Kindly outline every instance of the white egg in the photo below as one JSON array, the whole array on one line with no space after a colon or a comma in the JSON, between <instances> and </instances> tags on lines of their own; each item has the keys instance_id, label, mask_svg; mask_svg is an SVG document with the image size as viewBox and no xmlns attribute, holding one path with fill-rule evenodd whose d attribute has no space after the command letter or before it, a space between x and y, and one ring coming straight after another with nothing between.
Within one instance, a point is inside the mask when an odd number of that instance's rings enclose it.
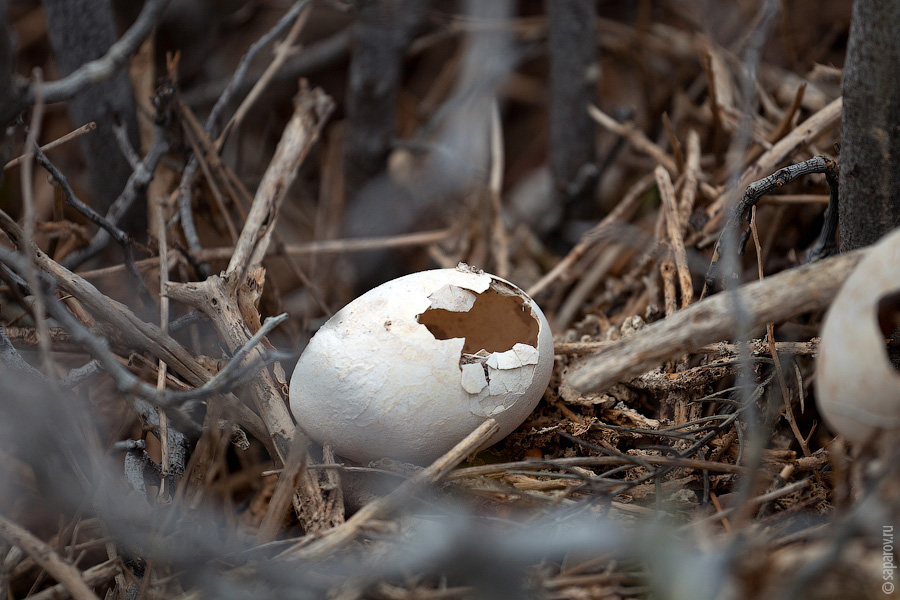
<instances>
[{"instance_id":1,"label":"white egg","mask_svg":"<svg viewBox=\"0 0 900 600\"><path fill-rule=\"evenodd\" d=\"M860 444L866 442L880 429L895 429L900 427L900 375L890 362L879 318L896 313L897 294L900 290L900 230L896 230L883 238L869 250L844 284L831 306L824 322L816 365L816 387L817 405L830 429L852 442Z\"/></svg>"},{"instance_id":2,"label":"white egg","mask_svg":"<svg viewBox=\"0 0 900 600\"><path fill-rule=\"evenodd\" d=\"M491 416L500 424L500 430L486 445L495 443L510 433L527 418L541 398L551 377L554 350L550 326L538 306L522 290L502 279L461 264L455 269L430 270L404 276L372 289L344 307L319 329L298 361L290 383L290 405L299 427L316 442L330 444L337 454L360 463L385 457L423 464L442 455Z\"/></svg>"}]
</instances>

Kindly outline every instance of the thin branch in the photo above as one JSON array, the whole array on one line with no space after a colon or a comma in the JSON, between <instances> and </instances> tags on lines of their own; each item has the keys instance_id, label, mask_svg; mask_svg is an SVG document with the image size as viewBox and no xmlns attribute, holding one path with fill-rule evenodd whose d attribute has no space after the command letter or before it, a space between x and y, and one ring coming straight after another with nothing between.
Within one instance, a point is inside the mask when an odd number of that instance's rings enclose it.
<instances>
[{"instance_id":1,"label":"thin branch","mask_svg":"<svg viewBox=\"0 0 900 600\"><path fill-rule=\"evenodd\" d=\"M615 341L598 341L594 342L559 342L555 344L554 349L555 354L562 355L583 355L592 354L615 343ZM808 342L775 342L776 351L780 353L810 356L816 355L818 350L818 337ZM719 354L727 356L736 356L740 350L736 344L722 342L703 345L693 350L691 354ZM764 355L770 352L768 344L764 340L754 339L745 344L745 350L752 356Z\"/></svg>"},{"instance_id":2,"label":"thin branch","mask_svg":"<svg viewBox=\"0 0 900 600\"><path fill-rule=\"evenodd\" d=\"M234 77L214 107L206 125L207 131L212 138L212 132L217 126L218 113L223 109L230 95L246 76L250 61L262 47L267 45L284 30L287 25L293 22L293 26L284 40L277 45L274 51L275 57L244 99L227 124L215 143L216 152L220 151L230 132L238 128L249 110L275 75L289 58L299 50L294 45L311 13L311 0L300 0L294 4L276 26L255 43L242 58Z\"/></svg>"},{"instance_id":3,"label":"thin branch","mask_svg":"<svg viewBox=\"0 0 900 600\"><path fill-rule=\"evenodd\" d=\"M158 500L163 504L172 496L167 487L167 482L170 472L180 475L184 472L187 449L187 445L183 434L173 429L170 433L167 415L163 409L158 409L159 437L161 444L161 460L160 485L158 491ZM149 211L155 218L151 226L159 245L159 305L160 327L164 334L169 334L170 308L169 298L164 294L169 279L168 258L168 243L165 202L162 197L150 198L156 209ZM161 396L165 396L168 365L164 360L158 360L158 367L156 389Z\"/></svg>"},{"instance_id":4,"label":"thin branch","mask_svg":"<svg viewBox=\"0 0 900 600\"><path fill-rule=\"evenodd\" d=\"M775 323L769 320L766 324L767 339L776 375L781 391L784 407L784 416L789 424L794 435L803 452L804 456L809 457L810 453L808 446L801 433L795 419L790 399L790 394L780 359L775 346ZM756 253L759 280L764 280L763 253L759 238L756 215L757 211L755 206L751 208L750 229Z\"/></svg>"},{"instance_id":5,"label":"thin branch","mask_svg":"<svg viewBox=\"0 0 900 600\"><path fill-rule=\"evenodd\" d=\"M309 4L311 0L298 0L276 24L273 28L251 45L241 59L231 79L213 107L206 121L205 128L210 138L216 137L222 113L239 87L246 77L250 66L257 54L264 48L271 43L289 27L298 18L305 7ZM259 86L264 76L256 82L254 89Z\"/></svg>"},{"instance_id":6,"label":"thin branch","mask_svg":"<svg viewBox=\"0 0 900 600\"><path fill-rule=\"evenodd\" d=\"M345 523L326 532L308 546L288 551L285 557L291 560L306 560L330 555L354 539L371 521L385 517L395 510L400 503L441 480L458 464L487 441L500 429L495 419L489 418L449 451L429 466L423 469L407 480L388 495L371 502L358 511Z\"/></svg>"},{"instance_id":7,"label":"thin branch","mask_svg":"<svg viewBox=\"0 0 900 600\"><path fill-rule=\"evenodd\" d=\"M333 101L319 89L310 90L302 86L295 101L294 115L287 125L273 157L258 187L244 227L225 273L226 277L235 276L239 279L244 273L249 273L260 265L266 253L277 218L280 205L296 176L298 168L318 139L321 129L335 107Z\"/></svg>"},{"instance_id":8,"label":"thin branch","mask_svg":"<svg viewBox=\"0 0 900 600\"><path fill-rule=\"evenodd\" d=\"M41 151L47 152L53 149L77 138L86 133L91 132L97 129L97 123L92 121L55 140L40 147ZM20 164L27 156L33 156L33 153L27 153L9 161L4 165L3 170L5 171Z\"/></svg>"},{"instance_id":9,"label":"thin branch","mask_svg":"<svg viewBox=\"0 0 900 600\"><path fill-rule=\"evenodd\" d=\"M197 253L203 249L194 222L192 206L191 207L193 182L200 165L198 158L194 154L188 162L183 172L178 188L177 204L179 220L188 248L193 255ZM200 276L208 276L209 268L204 263L200 268Z\"/></svg>"},{"instance_id":10,"label":"thin branch","mask_svg":"<svg viewBox=\"0 0 900 600\"><path fill-rule=\"evenodd\" d=\"M257 332L243 345L235 352L229 361L216 375L200 388L194 391L184 392L185 397L191 397L198 392L202 393L226 388L234 386L232 382L241 375L238 369L244 362L251 351L270 333L279 325L288 319L289 315L285 312L280 315L266 318Z\"/></svg>"},{"instance_id":11,"label":"thin branch","mask_svg":"<svg viewBox=\"0 0 900 600\"><path fill-rule=\"evenodd\" d=\"M604 113L593 105L589 105L587 109L589 114L599 125L625 138L638 151L648 155L661 165L673 176L677 177L679 172L677 163L668 153L650 139L632 123L620 123L610 116Z\"/></svg>"},{"instance_id":12,"label":"thin branch","mask_svg":"<svg viewBox=\"0 0 900 600\"><path fill-rule=\"evenodd\" d=\"M49 377L53 377L54 362L50 350L49 328L44 313L45 299L38 283L35 246L33 242L37 218L35 208L33 181L33 157L26 157L22 164L21 182L24 222L22 229L25 243L26 269L19 274L26 280L34 298L34 318L38 335L40 354L45 374ZM36 68L33 73L36 99L25 147L36 147L40 133L44 111L44 102L42 72Z\"/></svg>"},{"instance_id":13,"label":"thin branch","mask_svg":"<svg viewBox=\"0 0 900 600\"><path fill-rule=\"evenodd\" d=\"M138 163L137 167L128 179L125 188L107 211L106 218L110 223L117 225L133 204L147 188L154 175L157 167L162 158L169 150L166 128L169 96L159 104L153 139L145 157ZM103 250L109 243L111 232L108 228L102 228L96 233L88 246L69 255L63 263L67 268L74 269ZM125 246L127 254L130 250L130 246Z\"/></svg>"},{"instance_id":14,"label":"thin branch","mask_svg":"<svg viewBox=\"0 0 900 600\"><path fill-rule=\"evenodd\" d=\"M121 152L126 159L133 171L138 169L141 161L140 157L128 137L128 132L125 126L120 123L112 123L112 130Z\"/></svg>"},{"instance_id":15,"label":"thin branch","mask_svg":"<svg viewBox=\"0 0 900 600\"><path fill-rule=\"evenodd\" d=\"M634 465L634 457L602 456L580 456L545 460L527 460L508 463L501 463L460 468L448 475L447 479L451 481L468 477L483 476L511 471L528 470L534 470L538 471L550 468L576 466L588 467L595 466L611 467L621 465ZM725 473L744 474L747 470L740 465L676 457L656 456L640 456L641 460L653 466L678 467L706 470Z\"/></svg>"},{"instance_id":16,"label":"thin branch","mask_svg":"<svg viewBox=\"0 0 900 600\"><path fill-rule=\"evenodd\" d=\"M503 278L509 277L510 268L509 242L503 219L501 194L504 165L503 139L502 124L498 105L496 100L492 102L491 111L490 136L491 162L487 192L490 198L492 212L491 217L491 246L496 268L496 274Z\"/></svg>"},{"instance_id":17,"label":"thin branch","mask_svg":"<svg viewBox=\"0 0 900 600\"><path fill-rule=\"evenodd\" d=\"M259 528L257 536L259 543L266 543L273 540L283 522L294 492L301 483L301 476L304 475L307 461L307 441L299 436L292 441L290 450L286 459L283 470L279 475L279 479Z\"/></svg>"},{"instance_id":18,"label":"thin branch","mask_svg":"<svg viewBox=\"0 0 900 600\"><path fill-rule=\"evenodd\" d=\"M50 161L41 148L35 148L34 152L28 155L34 156L37 161L53 178L63 191L64 201L86 218L98 226L102 230L106 230L111 237L118 243L125 246L131 243L131 239L129 235L78 198L65 175Z\"/></svg>"},{"instance_id":19,"label":"thin branch","mask_svg":"<svg viewBox=\"0 0 900 600\"><path fill-rule=\"evenodd\" d=\"M62 557L52 548L25 529L0 514L0 536L8 542L21 548L39 565L66 588L75 600L99 600L84 581L80 572L68 561Z\"/></svg>"},{"instance_id":20,"label":"thin branch","mask_svg":"<svg viewBox=\"0 0 900 600\"><path fill-rule=\"evenodd\" d=\"M354 25L350 25L321 40L304 47L303 52L289 60L275 77L275 83L292 82L333 65L347 56L352 48ZM186 91L184 95L184 101L193 107L214 104L231 82L221 80L199 85ZM264 73L260 68L249 73L243 82L236 85L235 97L247 94Z\"/></svg>"},{"instance_id":21,"label":"thin branch","mask_svg":"<svg viewBox=\"0 0 900 600\"><path fill-rule=\"evenodd\" d=\"M210 139L216 136L222 113L245 77L253 59L262 49L276 38L295 20L309 0L302 0L295 3L285 16L268 32L248 49L228 84L218 99L206 121L205 129ZM199 167L199 158L195 153L189 160L183 172L178 188L177 204L180 223L189 249L193 253L199 252L202 248L194 221L191 205L193 183ZM209 269L204 263L201 267L201 276L209 276Z\"/></svg>"},{"instance_id":22,"label":"thin branch","mask_svg":"<svg viewBox=\"0 0 900 600\"><path fill-rule=\"evenodd\" d=\"M130 236L108 219L98 214L76 196L66 177L53 165L42 151L35 146L34 155L40 165L48 171L63 191L65 202L101 228L98 233L103 232L106 240L104 248L110 237L120 244L125 254L124 266L131 276L133 281L140 291L144 291L145 286L135 264L133 246ZM79 250L73 253L67 258L72 259L78 264ZM89 251L90 246L81 252Z\"/></svg>"},{"instance_id":23,"label":"thin branch","mask_svg":"<svg viewBox=\"0 0 900 600\"><path fill-rule=\"evenodd\" d=\"M693 288L682 232L682 222L672 181L667 171L661 166L657 166L654 173L662 201L662 206L665 217L667 235L671 245L681 293L681 308L687 307L693 300Z\"/></svg>"},{"instance_id":24,"label":"thin branch","mask_svg":"<svg viewBox=\"0 0 900 600\"><path fill-rule=\"evenodd\" d=\"M579 242L569 253L535 284L527 290L528 295L534 297L545 290L558 279L562 278L573 265L602 239L618 225L629 220L637 210L644 193L653 186L655 180L653 174L647 174L637 181L628 191L611 212L602 219L599 223L584 234Z\"/></svg>"},{"instance_id":25,"label":"thin branch","mask_svg":"<svg viewBox=\"0 0 900 600\"><path fill-rule=\"evenodd\" d=\"M266 254L267 257L285 254L292 257L334 253L338 254L376 251L389 248L403 248L429 245L447 240L456 235L452 228L381 237L321 240L292 244L285 244L278 248L269 248ZM233 246L218 247L202 249L194 257L199 261L207 262L229 260L235 251ZM125 265L115 265L88 271L78 273L85 279L94 279L119 275L125 269ZM139 260L135 264L139 270L145 270L159 264L158 256Z\"/></svg>"},{"instance_id":26,"label":"thin branch","mask_svg":"<svg viewBox=\"0 0 900 600\"><path fill-rule=\"evenodd\" d=\"M431 231L417 232L393 236L326 240L319 240L294 244L285 244L283 248L285 253L292 256L301 256L331 253L342 253L368 252L391 248L401 248L428 245L444 241L453 237L454 232L451 228ZM205 249L197 255L198 259L208 261L229 259L235 251L233 247L222 247ZM275 250L268 250L267 256L278 254Z\"/></svg>"}]
</instances>

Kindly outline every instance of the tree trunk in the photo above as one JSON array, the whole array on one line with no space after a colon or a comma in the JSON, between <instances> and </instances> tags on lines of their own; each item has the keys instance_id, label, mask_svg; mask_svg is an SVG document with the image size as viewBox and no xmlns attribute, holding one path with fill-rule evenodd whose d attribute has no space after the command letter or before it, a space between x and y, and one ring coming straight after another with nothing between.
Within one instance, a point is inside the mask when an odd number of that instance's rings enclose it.
<instances>
[{"instance_id":1,"label":"tree trunk","mask_svg":"<svg viewBox=\"0 0 900 600\"><path fill-rule=\"evenodd\" d=\"M94 120L97 124L97 131L78 139L89 171L94 208L104 213L123 190L132 171L119 146L112 129L113 124L118 122L125 126L132 146L138 148L136 112L132 89L126 72L122 71L109 79L89 88L68 102L69 112L74 128ZM49 38L61 76L68 75L87 62L102 57L118 37L109 0L43 0L47 21ZM127 228L137 230L147 219L133 207L130 218L126 218Z\"/></svg>"},{"instance_id":2,"label":"tree trunk","mask_svg":"<svg viewBox=\"0 0 900 600\"><path fill-rule=\"evenodd\" d=\"M6 0L0 0L0 115L12 114L16 112L12 107L17 106L16 89L14 82L13 73L15 59L13 39L6 14ZM0 164L4 164L9 160L12 149L12 137L9 133L6 123L0 122L3 131L0 135ZM0 172L0 182L3 182L3 174Z\"/></svg>"},{"instance_id":3,"label":"tree trunk","mask_svg":"<svg viewBox=\"0 0 900 600\"><path fill-rule=\"evenodd\" d=\"M599 70L596 47L596 0L547 0L546 7L549 21L550 91L550 160L557 190L576 216L590 216L596 172L592 170L595 160L595 127L587 111L587 105L595 102Z\"/></svg>"},{"instance_id":4,"label":"tree trunk","mask_svg":"<svg viewBox=\"0 0 900 600\"><path fill-rule=\"evenodd\" d=\"M840 190L840 214L841 248L843 252L871 244L888 231L900 225L900 84L900 3L895 0L856 0L853 7L852 19L842 86L844 101L841 147Z\"/></svg>"},{"instance_id":5,"label":"tree trunk","mask_svg":"<svg viewBox=\"0 0 900 600\"><path fill-rule=\"evenodd\" d=\"M0 114L6 114L13 111L7 108L15 105L15 89L13 77L14 53L12 36L6 16L6 0L0 0ZM0 124L6 126L5 122Z\"/></svg>"},{"instance_id":6,"label":"tree trunk","mask_svg":"<svg viewBox=\"0 0 900 600\"><path fill-rule=\"evenodd\" d=\"M354 33L354 49L349 72L349 83L346 102L349 125L345 142L345 171L350 195L382 171L396 131L396 107L405 52L412 36L426 15L431 3L423 0L361 0L357 3L358 17Z\"/></svg>"}]
</instances>

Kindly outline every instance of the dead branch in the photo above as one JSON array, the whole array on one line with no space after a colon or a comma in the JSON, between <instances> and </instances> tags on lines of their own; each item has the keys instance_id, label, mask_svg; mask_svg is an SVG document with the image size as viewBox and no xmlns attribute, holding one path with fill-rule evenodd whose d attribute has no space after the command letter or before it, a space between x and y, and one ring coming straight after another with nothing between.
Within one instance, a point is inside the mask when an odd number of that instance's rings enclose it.
<instances>
[{"instance_id":1,"label":"dead branch","mask_svg":"<svg viewBox=\"0 0 900 600\"><path fill-rule=\"evenodd\" d=\"M147 153L128 178L125 187L108 209L106 215L106 221L114 226L118 225L150 183L160 162L169 149L166 128L168 124L173 90L163 90L157 97L157 113L154 120L153 137ZM104 225L94 236L87 247L73 253L62 262L68 269L74 269L103 250L109 242L111 234L121 244L120 237L113 234L114 230ZM130 245L122 244L130 261L134 261L130 256ZM43 157L48 165L49 160Z\"/></svg>"},{"instance_id":2,"label":"dead branch","mask_svg":"<svg viewBox=\"0 0 900 600\"><path fill-rule=\"evenodd\" d=\"M328 531L321 537L308 545L288 551L283 557L295 561L327 556L354 539L367 526L373 521L387 516L399 503L437 483L467 456L476 450L499 430L499 426L494 419L489 418L444 455L406 481L389 494L363 507L343 524Z\"/></svg>"},{"instance_id":3,"label":"dead branch","mask_svg":"<svg viewBox=\"0 0 900 600\"><path fill-rule=\"evenodd\" d=\"M680 311L671 317L648 326L611 344L572 370L567 382L582 393L603 391L615 383L633 378L657 366L663 362L694 351L701 346L728 338L733 335L738 325L734 307L734 294L740 294L744 322L752 327L771 321L778 322L808 311L823 309L829 304L864 253L857 251L798 267L708 298Z\"/></svg>"},{"instance_id":4,"label":"dead branch","mask_svg":"<svg viewBox=\"0 0 900 600\"><path fill-rule=\"evenodd\" d=\"M275 52L276 58L256 81L253 87L226 127L216 145L218 151L234 122L240 122L242 114L253 101L255 93L259 93L292 52L292 46L305 21L305 16L308 12L309 0L299 0L293 5L278 22L275 26L251 45L243 56L227 86L214 105L206 122L205 129L210 137L214 138L219 130L221 115L246 77L250 65L261 50L271 43L293 24L294 25L286 38Z\"/></svg>"},{"instance_id":5,"label":"dead branch","mask_svg":"<svg viewBox=\"0 0 900 600\"><path fill-rule=\"evenodd\" d=\"M319 89L309 90L303 83L295 101L295 114L286 127L274 156L259 185L247 220L225 273L225 278L234 277L240 278L259 267L267 251L278 215L280 205L297 174L297 169L318 139L321 130L334 108L332 100Z\"/></svg>"},{"instance_id":6,"label":"dead branch","mask_svg":"<svg viewBox=\"0 0 900 600\"><path fill-rule=\"evenodd\" d=\"M639 129L632 123L620 123L610 116L604 113L594 105L588 105L587 110L590 115L598 124L624 138L638 151L649 155L672 175L678 177L678 167L673 157L651 140Z\"/></svg>"},{"instance_id":7,"label":"dead branch","mask_svg":"<svg viewBox=\"0 0 900 600\"><path fill-rule=\"evenodd\" d=\"M682 231L682 220L672 182L668 173L662 166L658 166L654 172L662 201L663 211L665 215L666 227L669 242L671 246L681 294L681 308L687 307L693 300L693 286L690 272L687 262L687 258Z\"/></svg>"},{"instance_id":8,"label":"dead branch","mask_svg":"<svg viewBox=\"0 0 900 600\"><path fill-rule=\"evenodd\" d=\"M98 319L113 328L127 343L150 352L167 363L171 368L192 385L201 386L212 376L186 349L154 325L141 320L127 307L110 299L81 277L64 268L35 247L35 259L39 268L48 275L53 283L72 296ZM265 429L257 416L233 396L225 395L222 399L237 418L257 439L268 440ZM23 246L24 240L21 229L6 213L0 210L0 227L18 248ZM106 347L106 340L101 340L104 346L95 346L96 356L113 369ZM99 339L89 334L78 343L92 343ZM124 379L119 382L129 390L130 381ZM14 257L9 254L1 262L13 262ZM155 397L155 387L152 391L146 393L151 397ZM76 333L69 327L70 334ZM72 325L80 325L76 320Z\"/></svg>"},{"instance_id":9,"label":"dead branch","mask_svg":"<svg viewBox=\"0 0 900 600\"><path fill-rule=\"evenodd\" d=\"M10 543L20 547L38 564L45 569L59 582L64 586L75 600L99 600L84 581L80 572L68 561L63 558L49 546L26 530L0 514L0 536Z\"/></svg>"},{"instance_id":10,"label":"dead branch","mask_svg":"<svg viewBox=\"0 0 900 600\"><path fill-rule=\"evenodd\" d=\"M344 28L324 39L305 46L302 52L290 58L276 75L274 81L278 83L292 82L304 77L309 77L311 73L324 69L345 58L351 50L354 26ZM221 80L199 85L184 92L184 101L192 106L215 104L231 83L231 79L227 81ZM234 85L235 89L234 96L238 97L247 95L252 88L263 76L264 70L259 68L249 72L242 81Z\"/></svg>"},{"instance_id":11,"label":"dead branch","mask_svg":"<svg viewBox=\"0 0 900 600\"><path fill-rule=\"evenodd\" d=\"M222 114L237 90L246 77L250 64L262 49L271 43L293 23L298 19L304 7L308 4L308 0L300 0L293 5L274 27L253 44L242 57L240 64L219 96L206 121L204 129L208 137L212 139L218 135ZM190 250L196 252L202 249L194 222L191 204L193 182L200 164L200 157L195 153L190 159L184 170L178 187L177 206L182 229ZM202 275L209 275L208 268L203 264Z\"/></svg>"},{"instance_id":12,"label":"dead branch","mask_svg":"<svg viewBox=\"0 0 900 600\"><path fill-rule=\"evenodd\" d=\"M92 131L96 130L97 126L96 122L90 122L59 138L40 147L41 151L46 152L62 145ZM26 153L11 160L4 165L3 170L5 171L18 165L31 153Z\"/></svg>"},{"instance_id":13,"label":"dead branch","mask_svg":"<svg viewBox=\"0 0 900 600\"><path fill-rule=\"evenodd\" d=\"M623 465L634 465L633 459L614 456L595 456L591 457L575 457L546 460L532 460L459 468L448 475L447 479L451 481L468 477L482 476L511 471L526 470L541 470L551 468L574 466L587 467L597 466L608 467ZM747 470L742 466L718 462L673 457L657 456L646 456L640 458L649 464L657 466L684 467L728 473L742 474Z\"/></svg>"},{"instance_id":14,"label":"dead branch","mask_svg":"<svg viewBox=\"0 0 900 600\"><path fill-rule=\"evenodd\" d=\"M232 116L215 143L217 154L221 149L230 131L239 127L247 113L271 81L274 76L291 56L299 52L299 48L294 45L308 19L311 8L310 0L303 0L296 3L281 20L279 24L254 44L244 56L238 70L247 67L255 54L255 47L268 44L269 40L280 35L284 23L294 23L283 41L278 44L274 51L275 57L254 85ZM214 107L212 115L230 96L225 92ZM230 83L236 86L241 83L235 76ZM207 125L218 126L213 120L209 119Z\"/></svg>"}]
</instances>

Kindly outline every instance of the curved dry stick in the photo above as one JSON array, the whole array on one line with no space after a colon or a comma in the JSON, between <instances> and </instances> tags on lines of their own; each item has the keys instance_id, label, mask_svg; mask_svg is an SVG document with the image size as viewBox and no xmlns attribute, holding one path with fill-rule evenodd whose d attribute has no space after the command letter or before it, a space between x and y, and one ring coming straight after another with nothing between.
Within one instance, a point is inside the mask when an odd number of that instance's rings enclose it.
<instances>
[{"instance_id":1,"label":"curved dry stick","mask_svg":"<svg viewBox=\"0 0 900 600\"><path fill-rule=\"evenodd\" d=\"M837 165L835 161L826 156L817 156L808 160L782 168L766 177L749 184L738 202L734 206L725 223L714 248L712 260L707 272L701 298L716 291L716 277L722 250L722 245L726 235L739 231L745 218L750 221L750 209L756 205L764 195L776 189L781 188L800 176L817 173L824 173L831 189L831 198L827 212L825 227L811 254L818 260L836 247L833 239L837 226L837 212L838 192ZM742 254L749 236L748 230L742 234L737 253ZM728 273L724 276L736 277L734 273Z\"/></svg>"}]
</instances>

